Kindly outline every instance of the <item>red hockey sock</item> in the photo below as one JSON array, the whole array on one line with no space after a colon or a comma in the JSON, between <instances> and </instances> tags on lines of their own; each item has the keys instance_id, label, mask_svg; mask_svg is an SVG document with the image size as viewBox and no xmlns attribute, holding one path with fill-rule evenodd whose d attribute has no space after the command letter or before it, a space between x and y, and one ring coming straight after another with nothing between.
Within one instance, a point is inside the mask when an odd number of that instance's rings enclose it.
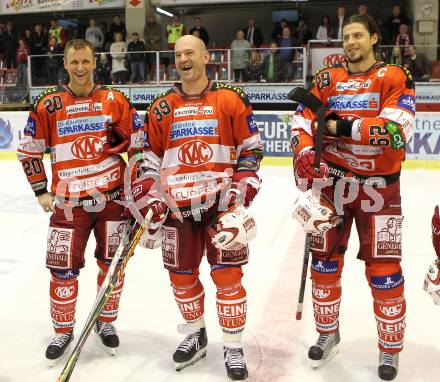
<instances>
[{"instance_id":1,"label":"red hockey sock","mask_svg":"<svg viewBox=\"0 0 440 382\"><path fill-rule=\"evenodd\" d=\"M118 314L119 304L123 288L125 275L123 274L122 279L118 280L117 284L111 293L109 298L103 308L99 317L98 316L98 321L111 322L115 321ZM104 280L110 266L101 260L97 260L99 271L97 279L97 286L99 290Z\"/></svg>"},{"instance_id":2,"label":"red hockey sock","mask_svg":"<svg viewBox=\"0 0 440 382\"><path fill-rule=\"evenodd\" d=\"M78 281L76 275L69 275L69 277L64 279L53 274L50 283L50 307L52 322L56 333L66 333L73 330L75 323L75 318L76 304L78 292Z\"/></svg>"}]
</instances>

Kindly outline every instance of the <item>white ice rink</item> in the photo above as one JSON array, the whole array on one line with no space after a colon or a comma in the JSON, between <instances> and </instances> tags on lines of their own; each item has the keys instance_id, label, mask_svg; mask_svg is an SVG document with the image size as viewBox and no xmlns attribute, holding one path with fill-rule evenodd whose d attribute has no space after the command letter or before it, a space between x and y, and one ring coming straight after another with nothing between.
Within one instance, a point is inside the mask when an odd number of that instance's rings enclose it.
<instances>
[{"instance_id":1,"label":"white ice rink","mask_svg":"<svg viewBox=\"0 0 440 382\"><path fill-rule=\"evenodd\" d=\"M364 276L364 266L356 257L358 247L357 234L352 235L343 275L343 296L340 319L341 341L339 354L322 369L311 370L307 357L307 349L317 338L314 328L309 280L307 287L303 320L295 321L295 313L303 249L304 236L290 216L291 204L296 192L290 167L262 167L263 187L252 208L258 220L259 234L252 244L250 262L244 269L244 282L248 295L248 322L244 337L247 344L246 355L250 381L267 382L307 381L356 382L377 381L377 338L370 291ZM175 329L181 321L159 251L138 250L127 266L126 282L117 323L121 344L115 357L108 356L98 344L93 334L89 337L70 381L91 382L165 382L227 381L222 359L221 333L217 321L214 289L205 261L201 271L206 293L206 318L209 340L207 358L178 373L173 370L172 354L182 337ZM63 366L63 361L50 369L46 364L44 352L52 333L49 311L49 272L45 267L46 234L49 216L43 213L34 197L18 163L14 161L1 161L0 218L1 245L0 258L0 382L55 382ZM434 257L430 235L430 221L435 203L439 203L440 177L436 171L409 170L403 172L401 183L404 214L404 257L403 264L407 302L407 326L405 346L400 358L399 382L440 382L440 310L422 289L424 274ZM91 239L87 251L87 264L80 276L76 333L78 337L94 299L97 267L92 254L95 242Z\"/></svg>"}]
</instances>

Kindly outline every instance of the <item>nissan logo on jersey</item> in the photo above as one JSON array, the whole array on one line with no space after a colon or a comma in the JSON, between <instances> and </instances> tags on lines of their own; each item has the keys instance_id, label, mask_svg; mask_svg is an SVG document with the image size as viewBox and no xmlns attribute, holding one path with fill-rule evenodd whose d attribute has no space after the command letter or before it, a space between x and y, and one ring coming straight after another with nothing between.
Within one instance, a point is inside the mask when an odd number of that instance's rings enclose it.
<instances>
[{"instance_id":1,"label":"nissan logo on jersey","mask_svg":"<svg viewBox=\"0 0 440 382\"><path fill-rule=\"evenodd\" d=\"M201 165L209 161L213 156L213 151L211 147L206 143L200 140L192 140L183 145L179 150L178 155L178 159L184 164L193 167Z\"/></svg>"},{"instance_id":2,"label":"nissan logo on jersey","mask_svg":"<svg viewBox=\"0 0 440 382\"><path fill-rule=\"evenodd\" d=\"M346 57L345 56L344 54L331 54L324 58L323 63L324 66L328 66L338 64L344 62Z\"/></svg>"},{"instance_id":3,"label":"nissan logo on jersey","mask_svg":"<svg viewBox=\"0 0 440 382\"><path fill-rule=\"evenodd\" d=\"M100 157L103 150L103 144L100 138L95 136L84 136L86 137L81 137L75 140L72 145L71 151L74 156L79 159L87 160L94 159Z\"/></svg>"}]
</instances>

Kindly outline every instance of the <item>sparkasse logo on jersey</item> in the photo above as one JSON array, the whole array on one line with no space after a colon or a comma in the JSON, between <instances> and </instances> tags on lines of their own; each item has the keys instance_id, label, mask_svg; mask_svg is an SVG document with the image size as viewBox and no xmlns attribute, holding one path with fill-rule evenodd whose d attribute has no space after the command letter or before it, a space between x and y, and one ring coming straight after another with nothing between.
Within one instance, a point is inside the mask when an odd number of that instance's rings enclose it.
<instances>
[{"instance_id":1,"label":"sparkasse logo on jersey","mask_svg":"<svg viewBox=\"0 0 440 382\"><path fill-rule=\"evenodd\" d=\"M208 136L219 136L218 119L205 119L203 120L188 120L176 122L173 123L171 128L170 135L170 140L172 141L178 139L187 137Z\"/></svg>"},{"instance_id":2,"label":"sparkasse logo on jersey","mask_svg":"<svg viewBox=\"0 0 440 382\"><path fill-rule=\"evenodd\" d=\"M98 116L89 116L85 117L62 120L57 122L57 133L59 137L90 132L94 132L101 131L105 129L108 123L111 123L113 117L105 115L100 115Z\"/></svg>"},{"instance_id":3,"label":"sparkasse logo on jersey","mask_svg":"<svg viewBox=\"0 0 440 382\"><path fill-rule=\"evenodd\" d=\"M178 153L178 159L184 164L193 167L201 165L208 162L213 156L213 151L211 147L207 143L200 140L193 140L188 142L181 146Z\"/></svg>"},{"instance_id":4,"label":"sparkasse logo on jersey","mask_svg":"<svg viewBox=\"0 0 440 382\"><path fill-rule=\"evenodd\" d=\"M194 116L197 115L211 115L214 113L213 108L213 106L188 106L184 107L178 108L174 110L174 117Z\"/></svg>"},{"instance_id":5,"label":"sparkasse logo on jersey","mask_svg":"<svg viewBox=\"0 0 440 382\"><path fill-rule=\"evenodd\" d=\"M343 94L329 97L328 102L326 106L326 110L379 110L380 100L380 93L373 92L375 93L368 93L348 95Z\"/></svg>"}]
</instances>

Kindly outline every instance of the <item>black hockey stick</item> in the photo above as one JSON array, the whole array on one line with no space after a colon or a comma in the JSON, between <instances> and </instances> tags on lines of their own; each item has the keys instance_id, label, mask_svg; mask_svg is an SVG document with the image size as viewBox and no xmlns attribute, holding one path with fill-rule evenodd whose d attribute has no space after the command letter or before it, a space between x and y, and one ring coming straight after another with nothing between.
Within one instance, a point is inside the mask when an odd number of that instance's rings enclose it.
<instances>
[{"instance_id":1,"label":"black hockey stick","mask_svg":"<svg viewBox=\"0 0 440 382\"><path fill-rule=\"evenodd\" d=\"M98 293L91 311L90 312L80 336L65 365L56 382L65 382L69 381L72 373L85 343L92 330L95 323L101 312L103 307L110 297L111 293L115 287L118 281L123 275L129 259L130 259L143 233L145 227L152 217L152 211L149 209L143 225L139 225L135 218L130 219L128 226L115 253L105 278ZM124 254L124 249L127 244L129 244L127 251Z\"/></svg>"},{"instance_id":2,"label":"black hockey stick","mask_svg":"<svg viewBox=\"0 0 440 382\"><path fill-rule=\"evenodd\" d=\"M322 151L323 135L325 124L325 112L323 103L314 95L309 91L300 87L296 87L288 95L288 99L301 104L309 109L317 115L317 120L318 124L316 133L315 146L314 168L319 174L320 168L320 163ZM307 232L305 241L303 259L303 263L300 288L297 307L296 318L297 320L301 320L302 316L303 305L308 268L312 234Z\"/></svg>"}]
</instances>

